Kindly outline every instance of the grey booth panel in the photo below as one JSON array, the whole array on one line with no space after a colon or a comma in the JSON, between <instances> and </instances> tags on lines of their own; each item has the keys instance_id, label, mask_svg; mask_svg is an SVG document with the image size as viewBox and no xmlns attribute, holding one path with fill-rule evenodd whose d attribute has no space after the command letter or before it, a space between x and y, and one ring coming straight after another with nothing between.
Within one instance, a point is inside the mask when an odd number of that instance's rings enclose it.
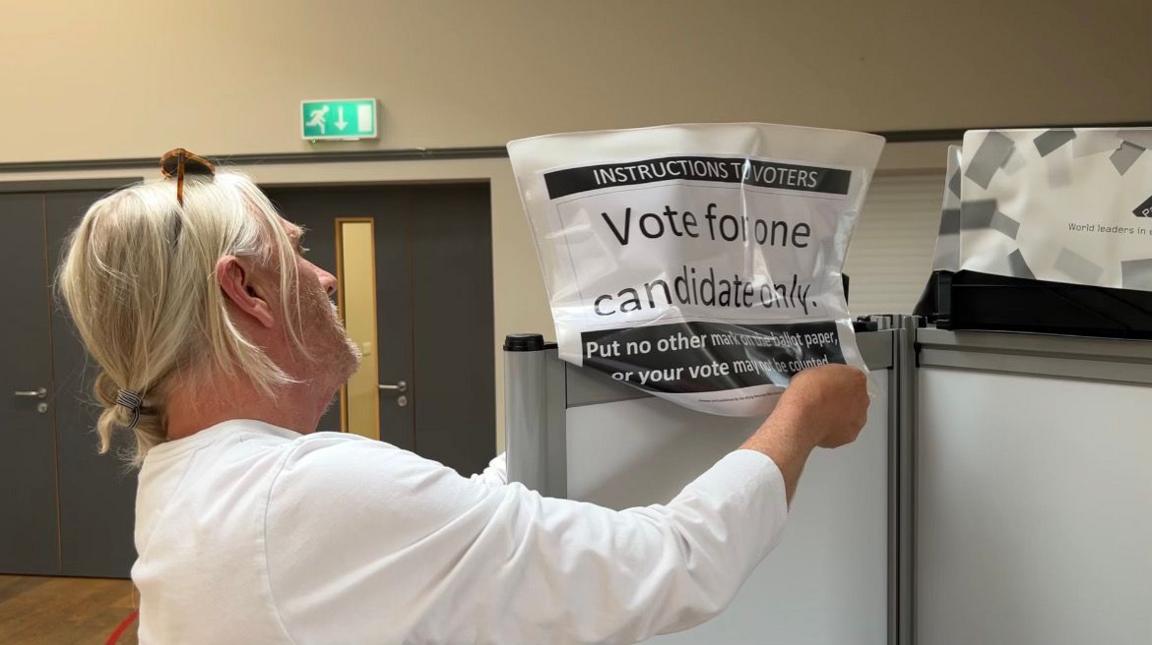
<instances>
[{"instance_id":1,"label":"grey booth panel","mask_svg":"<svg viewBox=\"0 0 1152 645\"><path fill-rule=\"evenodd\" d=\"M620 401L648 398L652 395L635 387L614 381L608 375L562 362L554 346L534 351L505 351L505 428L509 477L544 494L557 497L567 497L566 421L563 412L569 408ZM857 333L857 344L870 370L886 370L894 367L899 329ZM894 390L885 396L895 396Z\"/></svg>"},{"instance_id":2,"label":"grey booth panel","mask_svg":"<svg viewBox=\"0 0 1152 645\"><path fill-rule=\"evenodd\" d=\"M1152 643L1152 431L1147 424L1152 396L1152 342L979 332L954 333L925 328L920 333L919 399L916 426L916 643L923 645L978 643L990 645L1078 645L1084 643L1131 645Z\"/></svg>"},{"instance_id":3,"label":"grey booth panel","mask_svg":"<svg viewBox=\"0 0 1152 645\"><path fill-rule=\"evenodd\" d=\"M868 426L857 444L834 452L818 451L810 462L781 544L752 577L727 612L700 628L664 638L668 642L858 644L906 643L910 622L900 604L907 590L900 550L910 526L896 496L900 494L901 468L888 468L890 462L900 464L902 439L895 426L909 397L900 395L894 367L910 353L911 328L857 334L858 345L872 373L874 399ZM608 376L561 362L554 348L533 352L508 352L506 364L509 477L549 495L575 498L615 507L666 502L688 482L754 431L760 419L715 417L694 412L612 380Z\"/></svg>"},{"instance_id":4,"label":"grey booth panel","mask_svg":"<svg viewBox=\"0 0 1152 645\"><path fill-rule=\"evenodd\" d=\"M926 327L918 331L919 365L967 369L1130 383L1152 383L1152 342L1135 340L989 332L955 332Z\"/></svg>"},{"instance_id":5,"label":"grey booth panel","mask_svg":"<svg viewBox=\"0 0 1152 645\"><path fill-rule=\"evenodd\" d=\"M691 630L654 639L654 643L678 644L839 645L882 645L888 642L888 478L887 471L889 370L879 370L871 376L876 395L865 430L855 444L833 451L816 451L808 462L779 544L756 569L728 608L713 620ZM741 443L760 424L760 419L720 417L693 412L657 398L643 398L569 408L567 412L567 494L572 498L617 508L668 502L687 483Z\"/></svg>"}]
</instances>

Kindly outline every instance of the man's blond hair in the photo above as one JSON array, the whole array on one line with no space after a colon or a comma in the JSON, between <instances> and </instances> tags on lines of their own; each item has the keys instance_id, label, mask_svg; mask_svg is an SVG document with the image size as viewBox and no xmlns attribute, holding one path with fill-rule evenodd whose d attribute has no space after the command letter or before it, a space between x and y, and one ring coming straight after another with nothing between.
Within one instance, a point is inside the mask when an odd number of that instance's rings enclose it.
<instances>
[{"instance_id":1,"label":"man's blond hair","mask_svg":"<svg viewBox=\"0 0 1152 645\"><path fill-rule=\"evenodd\" d=\"M273 394L279 386L294 380L261 349L243 336L230 318L214 271L218 260L227 255L252 258L279 273L284 317L292 343L301 348L297 266L294 247L273 205L249 179L235 172L219 172L214 177L188 176L183 183L183 206L177 200L175 180L167 179L134 185L103 198L91 206L67 242L56 284L84 343L101 370L94 384L95 398L103 408L96 427L102 453L109 451L114 430L131 425L132 410L115 402L120 390L139 393L145 401L134 429L136 446L127 457L138 466L149 449L167 439L166 401L173 387L193 387L192 375L217 370L229 374L242 373L263 390Z\"/></svg>"}]
</instances>

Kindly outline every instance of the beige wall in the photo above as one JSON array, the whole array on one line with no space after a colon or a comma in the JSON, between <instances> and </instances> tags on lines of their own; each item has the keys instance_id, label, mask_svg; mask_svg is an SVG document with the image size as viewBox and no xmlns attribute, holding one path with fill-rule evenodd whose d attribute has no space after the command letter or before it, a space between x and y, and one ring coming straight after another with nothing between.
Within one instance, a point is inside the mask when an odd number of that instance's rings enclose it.
<instances>
[{"instance_id":1,"label":"beige wall","mask_svg":"<svg viewBox=\"0 0 1152 645\"><path fill-rule=\"evenodd\" d=\"M193 3L146 0L0 0L0 161L153 155L177 144L210 154L300 151L314 148L297 138L297 103L304 98L376 96L383 102L381 141L352 147L425 147L501 145L511 138L561 130L634 126L671 121L761 120L871 130L1147 119L1151 116L1152 4L1145 0L1046 0L927 2L884 0L819 2L663 0L574 1L562 0L340 0L203 0Z\"/></svg>"},{"instance_id":2,"label":"beige wall","mask_svg":"<svg viewBox=\"0 0 1152 645\"><path fill-rule=\"evenodd\" d=\"M132 175L127 171L5 173L3 162L155 156L177 144L210 155L253 153L504 145L510 138L564 130L637 126L663 122L759 120L875 130L1071 122L1131 121L1152 119L1152 85L1149 81L1151 3L1146 0L982 2L796 2L427 0L406 2L265 0L164 3L136 0L0 1L0 180ZM492 185L496 340L509 331L549 330L551 323L535 257L506 159L250 166L247 170L263 183L299 183L485 179ZM381 99L382 135L379 141L314 145L298 139L297 108L300 99L371 96ZM883 162L885 168L931 168L943 165L943 144L890 145Z\"/></svg>"}]
</instances>

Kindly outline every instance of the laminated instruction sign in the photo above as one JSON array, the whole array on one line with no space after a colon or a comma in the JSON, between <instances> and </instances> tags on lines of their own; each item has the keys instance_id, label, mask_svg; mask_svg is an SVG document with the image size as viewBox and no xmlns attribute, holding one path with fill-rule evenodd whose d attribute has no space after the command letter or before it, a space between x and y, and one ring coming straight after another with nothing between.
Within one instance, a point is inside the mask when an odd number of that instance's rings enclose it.
<instances>
[{"instance_id":1,"label":"laminated instruction sign","mask_svg":"<svg viewBox=\"0 0 1152 645\"><path fill-rule=\"evenodd\" d=\"M870 134L762 124L726 125L688 125L540 137L510 142L509 152L536 243L551 304L561 359L608 373L612 378L700 411L735 416L766 415L795 372L832 362L863 366L846 306L841 273L845 252L884 139Z\"/></svg>"}]
</instances>

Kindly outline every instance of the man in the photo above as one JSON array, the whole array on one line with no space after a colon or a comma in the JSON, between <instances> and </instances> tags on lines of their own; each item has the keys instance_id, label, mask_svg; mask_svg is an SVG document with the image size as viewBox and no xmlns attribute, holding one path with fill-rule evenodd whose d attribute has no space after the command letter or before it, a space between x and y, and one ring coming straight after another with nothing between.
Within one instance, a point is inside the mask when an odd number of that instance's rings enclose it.
<instances>
[{"instance_id":1,"label":"man","mask_svg":"<svg viewBox=\"0 0 1152 645\"><path fill-rule=\"evenodd\" d=\"M472 480L396 447L352 435L313 432L329 400L359 362L330 302L336 280L304 258L299 228L283 220L252 182L235 173L216 173L209 162L177 149L163 159L166 179L128 188L93 204L69 241L58 284L85 344L102 369L95 391L104 408L97 427L105 451L114 432L130 429L136 437L139 473L134 580L141 593L139 640L146 643L506 643L631 642L694 625L720 612L777 538L804 461L815 446L833 447L853 440L865 422L868 401L862 372L838 365L798 374L773 414L743 446L726 456L666 505L615 511L584 503L545 498L505 479L500 460Z\"/></svg>"}]
</instances>

